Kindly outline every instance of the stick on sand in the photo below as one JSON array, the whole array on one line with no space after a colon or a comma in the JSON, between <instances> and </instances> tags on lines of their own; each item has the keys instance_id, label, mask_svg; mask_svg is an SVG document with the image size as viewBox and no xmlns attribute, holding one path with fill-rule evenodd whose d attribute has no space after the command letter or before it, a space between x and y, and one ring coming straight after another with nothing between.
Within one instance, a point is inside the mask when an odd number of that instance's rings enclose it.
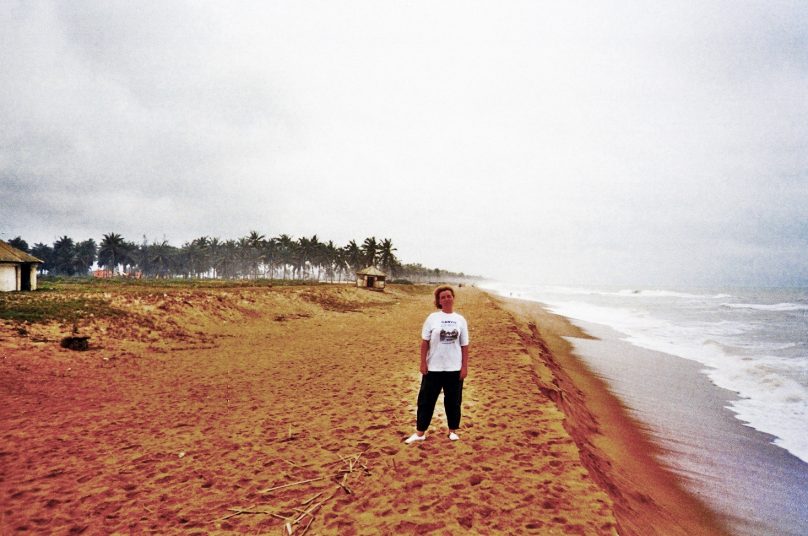
<instances>
[{"instance_id":1,"label":"stick on sand","mask_svg":"<svg viewBox=\"0 0 808 536\"><path fill-rule=\"evenodd\" d=\"M268 493L276 490L285 488L293 486L307 483L322 480L323 480L327 477L320 477L318 478L310 479L287 484L273 487L264 490L260 490L259 493Z\"/></svg>"}]
</instances>

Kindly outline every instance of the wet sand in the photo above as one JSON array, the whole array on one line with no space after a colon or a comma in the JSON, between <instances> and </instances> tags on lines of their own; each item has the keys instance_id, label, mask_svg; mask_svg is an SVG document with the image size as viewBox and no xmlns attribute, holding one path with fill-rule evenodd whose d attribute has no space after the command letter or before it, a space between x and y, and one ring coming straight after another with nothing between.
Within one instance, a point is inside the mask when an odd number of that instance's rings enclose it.
<instances>
[{"instance_id":1,"label":"wet sand","mask_svg":"<svg viewBox=\"0 0 808 536\"><path fill-rule=\"evenodd\" d=\"M381 294L343 286L176 290L114 294L107 299L130 313L127 318L99 320L80 328L90 338L91 350L78 353L58 347L69 326L30 325L24 334L7 322L0 333L0 533L85 534L145 532L165 534L266 533L321 534L725 534L716 521L651 455L654 449L602 382L569 353L569 346L561 337L574 327L526 302L505 302L473 288L458 289L456 307L471 323L471 366L465 389L461 441L447 440L443 411L437 411L425 442L407 446L401 441L413 431L418 383L418 336L422 321L431 310L431 288L398 285Z\"/></svg>"}]
</instances>

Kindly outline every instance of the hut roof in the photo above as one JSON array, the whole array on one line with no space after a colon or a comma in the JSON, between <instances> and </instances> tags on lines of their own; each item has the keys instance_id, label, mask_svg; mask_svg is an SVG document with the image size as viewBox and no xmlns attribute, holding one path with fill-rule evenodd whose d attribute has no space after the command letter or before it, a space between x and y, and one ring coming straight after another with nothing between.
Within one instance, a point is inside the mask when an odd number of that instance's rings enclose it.
<instances>
[{"instance_id":1,"label":"hut roof","mask_svg":"<svg viewBox=\"0 0 808 536\"><path fill-rule=\"evenodd\" d=\"M41 260L16 248L5 242L0 240L0 262L7 263L45 263Z\"/></svg>"},{"instance_id":2,"label":"hut roof","mask_svg":"<svg viewBox=\"0 0 808 536\"><path fill-rule=\"evenodd\" d=\"M370 266L356 272L357 275L380 276L384 276L388 275L374 266Z\"/></svg>"}]
</instances>

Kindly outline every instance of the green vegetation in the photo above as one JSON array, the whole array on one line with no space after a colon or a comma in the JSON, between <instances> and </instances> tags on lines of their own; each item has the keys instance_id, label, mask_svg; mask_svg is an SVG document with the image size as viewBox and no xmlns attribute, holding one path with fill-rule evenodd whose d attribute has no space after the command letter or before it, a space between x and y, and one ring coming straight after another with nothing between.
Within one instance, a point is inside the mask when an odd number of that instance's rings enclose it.
<instances>
[{"instance_id":1,"label":"green vegetation","mask_svg":"<svg viewBox=\"0 0 808 536\"><path fill-rule=\"evenodd\" d=\"M242 279L227 280L223 279L156 278L133 279L123 277L107 278L50 276L41 276L38 280L38 291L49 292L70 290L91 293L121 291L135 292L140 291L153 291L176 290L245 288L298 285L309 285L313 283L298 280Z\"/></svg>"},{"instance_id":2,"label":"green vegetation","mask_svg":"<svg viewBox=\"0 0 808 536\"><path fill-rule=\"evenodd\" d=\"M54 321L72 322L91 317L99 317L122 316L123 312L112 307L108 301L100 297L94 297L81 295L26 293L0 293L0 319L22 322L39 322Z\"/></svg>"}]
</instances>

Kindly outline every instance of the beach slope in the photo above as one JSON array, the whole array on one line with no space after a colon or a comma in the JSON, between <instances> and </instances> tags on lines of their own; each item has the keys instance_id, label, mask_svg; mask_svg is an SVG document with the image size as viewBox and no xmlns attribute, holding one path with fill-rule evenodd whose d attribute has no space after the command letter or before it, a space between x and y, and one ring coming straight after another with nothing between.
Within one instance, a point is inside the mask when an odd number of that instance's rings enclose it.
<instances>
[{"instance_id":1,"label":"beach slope","mask_svg":"<svg viewBox=\"0 0 808 536\"><path fill-rule=\"evenodd\" d=\"M591 475L610 495L621 534L655 535L729 534L726 527L700 500L686 491L677 477L660 462L661 447L652 442L640 423L630 417L623 403L611 393L608 385L572 353L572 346L565 337L592 338L565 318L548 312L535 302L501 298L496 298L497 305L513 314L513 321L522 335L534 361L543 391L556 401L566 416L565 427L575 439L581 453L581 458Z\"/></svg>"}]
</instances>

